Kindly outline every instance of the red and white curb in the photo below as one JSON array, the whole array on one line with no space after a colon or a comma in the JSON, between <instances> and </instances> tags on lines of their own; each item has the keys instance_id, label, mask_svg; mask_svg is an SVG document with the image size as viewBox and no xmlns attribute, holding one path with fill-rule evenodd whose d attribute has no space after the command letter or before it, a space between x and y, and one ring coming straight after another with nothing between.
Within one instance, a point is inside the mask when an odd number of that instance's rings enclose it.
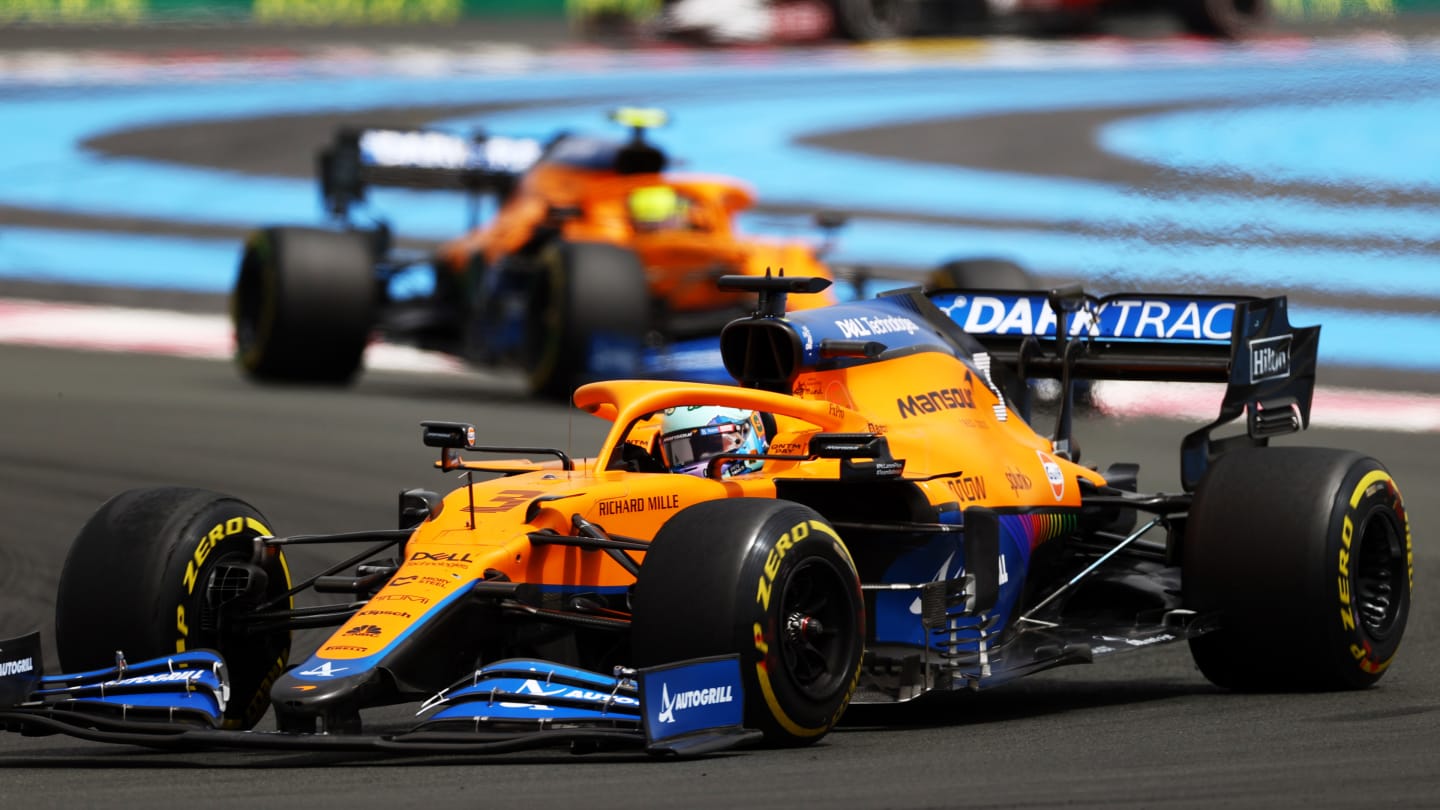
<instances>
[{"instance_id":1,"label":"red and white curb","mask_svg":"<svg viewBox=\"0 0 1440 810\"><path fill-rule=\"evenodd\" d=\"M233 355L234 341L229 321L224 316L106 306L0 299L0 344L27 345L97 351L109 351L229 360ZM1417 433L1440 433L1440 396L1428 394L1317 387L1312 404L1312 426ZM1097 384L1096 395L1103 413L1123 418L1146 417L1206 422L1215 418L1224 387L1220 385L1105 381ZM475 373L451 356L378 342L366 352L366 367L378 370L448 374Z\"/></svg>"}]
</instances>

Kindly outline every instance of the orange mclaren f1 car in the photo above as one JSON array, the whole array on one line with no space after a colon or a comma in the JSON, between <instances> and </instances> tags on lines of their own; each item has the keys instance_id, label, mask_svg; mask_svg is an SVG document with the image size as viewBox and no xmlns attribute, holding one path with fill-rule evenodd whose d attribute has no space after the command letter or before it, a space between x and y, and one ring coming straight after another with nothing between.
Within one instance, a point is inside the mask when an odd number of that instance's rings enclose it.
<instances>
[{"instance_id":1,"label":"orange mclaren f1 car","mask_svg":"<svg viewBox=\"0 0 1440 810\"><path fill-rule=\"evenodd\" d=\"M717 289L714 279L723 274L763 275L769 267L785 267L792 273L830 277L817 255L821 240L768 239L740 233L734 217L755 203L753 191L736 179L668 171L669 156L645 136L666 119L659 110L626 108L613 116L632 130L628 141L564 134L547 142L492 135L469 138L434 130L344 129L320 158L321 191L338 228L265 227L252 233L245 245L231 302L239 366L257 380L347 382L357 374L372 334L453 354L478 365L520 368L533 394L566 400L580 381L630 376L674 376L684 369L686 353L664 351L694 338L713 338L728 321L746 312L742 295ZM370 186L459 189L472 195L472 210L494 212L462 236L431 249L401 249L386 224L366 229L353 224L351 212ZM433 271L432 293L406 297L395 294L389 281L419 268ZM796 303L811 307L828 301L823 296Z\"/></svg>"},{"instance_id":2,"label":"orange mclaren f1 car","mask_svg":"<svg viewBox=\"0 0 1440 810\"><path fill-rule=\"evenodd\" d=\"M930 692L989 687L1044 669L1185 640L1204 676L1227 689L1358 689L1375 683L1394 662L1409 612L1413 573L1410 528L1397 484L1378 461L1353 451L1270 445L1307 425L1320 327L1291 327L1284 298L908 290L832 307L787 312L786 298L823 289L824 279L730 276L727 289L760 293L760 308L723 329L720 348L738 386L619 380L582 386L574 404L614 424L594 458L574 459L561 450L487 444L470 423L424 422L423 439L459 486L448 494L416 488L400 494L398 528L336 535L285 536L242 500L190 488L129 491L107 502L78 535L60 579L56 631L64 674L42 675L37 636L0 643L0 726L29 733L55 732L149 745L489 751L562 742L593 748L629 743L651 752L699 753L760 738L773 745L809 744L825 736L852 702L905 702ZM1051 436L1036 431L1004 397L1003 376L1202 380L1226 383L1216 420L1181 441L1181 492L1139 492L1136 465L1081 463L1064 399ZM358 552L297 583L286 562L286 549L313 544L360 544ZM363 719L370 707L412 701L422 706L416 729L378 734ZM291 631L320 625L337 628L298 664L289 659ZM276 732L236 734L259 720L273 706ZM338 596L325 604L291 604L304 591Z\"/></svg>"}]
</instances>

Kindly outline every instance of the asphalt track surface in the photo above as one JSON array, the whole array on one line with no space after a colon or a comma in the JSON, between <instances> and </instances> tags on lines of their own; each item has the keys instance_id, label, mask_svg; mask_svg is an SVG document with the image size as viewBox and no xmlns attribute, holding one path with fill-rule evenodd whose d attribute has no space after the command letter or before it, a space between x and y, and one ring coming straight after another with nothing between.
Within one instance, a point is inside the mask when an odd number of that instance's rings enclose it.
<instances>
[{"instance_id":1,"label":"asphalt track surface","mask_svg":"<svg viewBox=\"0 0 1440 810\"><path fill-rule=\"evenodd\" d=\"M1440 521L1434 439L1378 431L1316 431L1287 442L1355 448L1384 460L1406 494L1415 533L1417 589L1402 654L1378 688L1350 694L1231 695L1212 688L1194 669L1183 645L1152 649L1036 676L992 691L919 703L896 710L854 710L842 728L811 749L736 753L683 763L548 753L495 759L432 757L417 760L309 754L158 753L54 738L0 737L0 805L382 807L417 805L559 807L1051 807L1249 807L1434 806L1440 793L1440 622L1440 599L1429 585L1440 573L1426 530ZM44 628L48 650L56 580L71 537L101 501L125 488L178 483L225 491L253 502L284 534L390 526L396 490L441 484L417 433L421 419L464 419L505 431L506 442L560 446L577 454L597 444L603 422L522 399L518 384L486 378L369 372L353 390L253 387L222 362L0 346L0 415L0 637ZM1176 489L1180 423L1086 421L1076 430L1089 462L1138 461L1146 489Z\"/></svg>"},{"instance_id":2,"label":"asphalt track surface","mask_svg":"<svg viewBox=\"0 0 1440 810\"><path fill-rule=\"evenodd\" d=\"M888 711L852 711L845 726L811 749L736 753L684 763L554 754L488 760L475 758L377 759L322 755L235 753L164 754L56 738L0 737L0 799L7 807L30 801L78 806L373 807L442 803L468 806L581 807L999 807L1432 806L1440 784L1434 765L1440 746L1440 600L1431 584L1440 573L1426 530L1440 518L1433 496L1440 482L1427 448L1409 437L1381 432L1312 432L1304 442L1361 449L1385 460L1408 496L1416 535L1416 595L1406 639L1397 663L1376 688L1357 693L1237 696L1217 691L1195 671L1183 645L1153 648L1041 675L990 691ZM411 486L442 486L417 429L422 418L475 419L521 444L595 447L603 422L521 399L517 388L469 377L369 373L353 391L260 388L245 384L222 362L4 347L0 359L9 381L0 397L6 424L0 443L0 634L50 627L56 581L69 541L95 505L125 487L181 483L231 492L257 505L280 533L345 530L391 526L395 492ZM1140 461L1143 487L1174 490L1181 424L1082 424L1077 433L1091 462Z\"/></svg>"}]
</instances>

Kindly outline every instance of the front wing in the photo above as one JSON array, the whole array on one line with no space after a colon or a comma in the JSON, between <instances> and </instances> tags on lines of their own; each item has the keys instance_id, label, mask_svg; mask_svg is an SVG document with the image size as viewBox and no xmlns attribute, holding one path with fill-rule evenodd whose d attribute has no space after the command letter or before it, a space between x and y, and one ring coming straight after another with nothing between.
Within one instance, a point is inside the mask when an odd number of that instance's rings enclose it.
<instances>
[{"instance_id":1,"label":"front wing","mask_svg":"<svg viewBox=\"0 0 1440 810\"><path fill-rule=\"evenodd\" d=\"M742 728L744 702L738 656L696 659L636 670L618 668L609 676L543 660L511 659L486 665L422 704L414 728L395 734L304 734L226 730L220 727L230 688L224 662L219 654L201 649L129 665L119 656L115 667L74 674L44 675L39 633L0 642L0 729L32 736L63 734L82 739L174 750L244 749L435 754L486 754L565 746L577 751L631 749L654 755L697 756L758 741L761 733Z\"/></svg>"}]
</instances>

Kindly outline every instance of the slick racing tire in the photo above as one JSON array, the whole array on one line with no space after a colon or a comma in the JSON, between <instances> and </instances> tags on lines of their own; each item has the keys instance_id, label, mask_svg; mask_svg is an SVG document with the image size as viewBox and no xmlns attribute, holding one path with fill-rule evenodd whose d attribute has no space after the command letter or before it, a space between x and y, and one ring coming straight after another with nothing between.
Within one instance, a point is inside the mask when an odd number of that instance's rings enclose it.
<instances>
[{"instance_id":1,"label":"slick racing tire","mask_svg":"<svg viewBox=\"0 0 1440 810\"><path fill-rule=\"evenodd\" d=\"M632 602L632 652L641 667L693 658L739 653L745 694L745 726L763 731L767 744L779 746L807 745L820 739L837 723L856 687L865 637L865 619L859 579L846 547L829 524L810 508L788 502L753 498L704 502L683 510L661 527L642 563Z\"/></svg>"},{"instance_id":2,"label":"slick racing tire","mask_svg":"<svg viewBox=\"0 0 1440 810\"><path fill-rule=\"evenodd\" d=\"M923 0L830 0L837 33L846 38L857 41L868 41L908 36L917 33L920 25Z\"/></svg>"},{"instance_id":3,"label":"slick racing tire","mask_svg":"<svg viewBox=\"0 0 1440 810\"><path fill-rule=\"evenodd\" d=\"M970 290L982 289L1005 290L1036 290L1035 283L1028 273L1019 265L1004 259L980 258L949 261L932 271L925 282L926 289L947 289Z\"/></svg>"},{"instance_id":4,"label":"slick racing tire","mask_svg":"<svg viewBox=\"0 0 1440 810\"><path fill-rule=\"evenodd\" d=\"M1376 682L1391 663L1400 644L1410 608L1413 574L1410 529L1399 489L1378 461L1349 451L1314 448L1247 448L1223 454L1213 463L1197 489L1184 534L1182 558L1183 597L1186 608L1218 613L1219 629L1191 640L1192 655L1201 672L1217 686L1242 691L1328 690L1364 688Z\"/></svg>"},{"instance_id":5,"label":"slick racing tire","mask_svg":"<svg viewBox=\"0 0 1440 810\"><path fill-rule=\"evenodd\" d=\"M464 308L461 344L461 355L466 362L476 366L488 365L497 359L497 350L490 328L498 318L498 296L493 295L488 285L494 283L498 278L499 270L490 267L482 254L478 253L468 259L465 275Z\"/></svg>"},{"instance_id":6,"label":"slick racing tire","mask_svg":"<svg viewBox=\"0 0 1440 810\"><path fill-rule=\"evenodd\" d=\"M231 303L237 361L244 372L256 381L322 384L348 384L361 368L364 350L376 320L378 287L371 235L355 232L338 232L301 228L269 228L253 232L246 242Z\"/></svg>"},{"instance_id":7,"label":"slick racing tire","mask_svg":"<svg viewBox=\"0 0 1440 810\"><path fill-rule=\"evenodd\" d=\"M224 657L232 691L224 715L225 728L251 729L269 707L269 687L287 665L290 648L289 631L246 632L235 626L237 617L267 601L276 600L275 609L289 609L289 573L279 548L268 550L258 565L252 565L256 537L270 534L269 524L256 509L237 499L199 489L155 488L125 491L104 504L81 529L62 568L57 596L56 629L58 656L66 673L114 666L117 650L133 663L191 649L214 649Z\"/></svg>"},{"instance_id":8,"label":"slick racing tire","mask_svg":"<svg viewBox=\"0 0 1440 810\"><path fill-rule=\"evenodd\" d=\"M1023 267L1009 260L990 258L978 258L950 261L931 272L925 285L927 289L966 290L1013 290L1036 291L1043 289ZM1060 381L1051 379L1032 380L1029 386L1021 386L1018 380L998 380L1010 401L1026 412L1031 402L1052 408L1058 404L1061 392ZM1074 392L1074 404L1081 409L1093 408L1096 404L1094 383L1090 380L1074 380L1072 384ZM1011 376L997 371L997 377Z\"/></svg>"},{"instance_id":9,"label":"slick racing tire","mask_svg":"<svg viewBox=\"0 0 1440 810\"><path fill-rule=\"evenodd\" d=\"M650 321L649 292L644 269L636 253L612 244L556 241L542 248L530 295L522 361L529 376L530 392L537 397L568 402L576 386L590 379L636 376Z\"/></svg>"},{"instance_id":10,"label":"slick racing tire","mask_svg":"<svg viewBox=\"0 0 1440 810\"><path fill-rule=\"evenodd\" d=\"M1026 270L1012 261L993 258L974 258L949 261L930 272L924 284L926 290L1038 290L1037 284ZM1035 380L1028 386L1008 368L992 368L992 375L1001 387L1008 402L1028 419L1031 400L1052 406L1059 401L1060 389L1059 381ZM1076 382L1077 404L1088 405L1091 401L1091 386L1084 382Z\"/></svg>"},{"instance_id":11,"label":"slick racing tire","mask_svg":"<svg viewBox=\"0 0 1440 810\"><path fill-rule=\"evenodd\" d=\"M1175 10L1184 29L1191 34L1228 39L1241 39L1252 34L1269 19L1269 0L1176 0Z\"/></svg>"}]
</instances>

